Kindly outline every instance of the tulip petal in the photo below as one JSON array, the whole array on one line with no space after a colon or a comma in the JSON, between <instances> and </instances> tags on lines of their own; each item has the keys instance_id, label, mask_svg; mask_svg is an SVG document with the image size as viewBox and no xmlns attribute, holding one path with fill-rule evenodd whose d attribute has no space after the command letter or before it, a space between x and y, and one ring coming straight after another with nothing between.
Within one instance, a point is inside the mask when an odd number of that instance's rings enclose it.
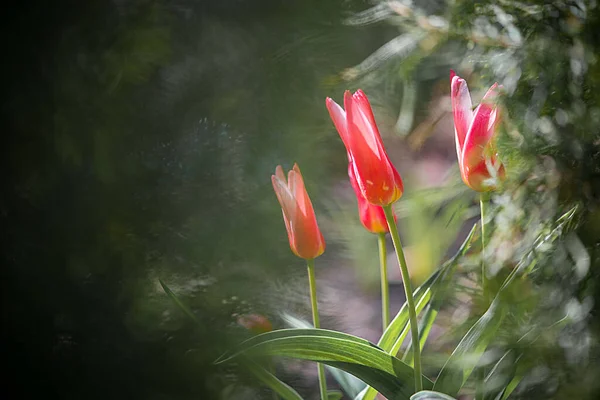
<instances>
[{"instance_id":1,"label":"tulip petal","mask_svg":"<svg viewBox=\"0 0 600 400\"><path fill-rule=\"evenodd\" d=\"M488 91L482 100L481 104L476 108L472 122L469 128L463 149L462 156L463 163L466 165L474 165L485 158L485 153L494 134L496 125L499 120L496 106L493 102L496 96L497 84L494 84Z\"/></svg>"},{"instance_id":2,"label":"tulip petal","mask_svg":"<svg viewBox=\"0 0 600 400\"><path fill-rule=\"evenodd\" d=\"M359 90L353 95L347 90L344 96L344 105L347 115L347 125L351 138L354 139L359 135L368 146L372 152L377 158L381 159L380 148L378 144L382 141L376 125L370 104L364 92Z\"/></svg>"},{"instance_id":3,"label":"tulip petal","mask_svg":"<svg viewBox=\"0 0 600 400\"><path fill-rule=\"evenodd\" d=\"M278 165L276 168L276 174L275 174L277 178L284 182L285 185L286 179L285 174L281 165Z\"/></svg>"},{"instance_id":4,"label":"tulip petal","mask_svg":"<svg viewBox=\"0 0 600 400\"><path fill-rule=\"evenodd\" d=\"M282 177L283 171L279 165L276 170L276 175L272 175L272 181L273 187L283 212L286 224L290 222L295 220L297 207L295 199L287 185L285 180L285 176Z\"/></svg>"},{"instance_id":5,"label":"tulip petal","mask_svg":"<svg viewBox=\"0 0 600 400\"><path fill-rule=\"evenodd\" d=\"M310 203L301 173L297 164L294 165L293 169L289 171L288 178L288 185L293 196L296 200L297 205L300 211L303 215L305 217L310 214L312 210L308 210Z\"/></svg>"},{"instance_id":6,"label":"tulip petal","mask_svg":"<svg viewBox=\"0 0 600 400\"><path fill-rule=\"evenodd\" d=\"M472 189L478 191L485 191L484 185L484 181L490 177L485 161L481 160L480 162L467 166L461 171L464 182Z\"/></svg>"},{"instance_id":7,"label":"tulip petal","mask_svg":"<svg viewBox=\"0 0 600 400\"><path fill-rule=\"evenodd\" d=\"M295 209L296 209L295 202L289 191L288 187L285 183L285 178L281 166L278 166L276 170L276 175L272 175L272 182L274 190L280 204L284 221L290 244L291 249L297 256L297 251L295 246L294 230L291 223L294 219L296 214Z\"/></svg>"},{"instance_id":8,"label":"tulip petal","mask_svg":"<svg viewBox=\"0 0 600 400\"><path fill-rule=\"evenodd\" d=\"M361 193L360 188L357 182L356 176L354 168L354 164L350 159L348 166L348 174L351 185L357 197L363 197Z\"/></svg>"},{"instance_id":9,"label":"tulip petal","mask_svg":"<svg viewBox=\"0 0 600 400\"><path fill-rule=\"evenodd\" d=\"M350 92L346 91L344 98L344 102L346 110L347 122L349 145L348 150L354 162L353 164L358 184L364 194L371 191L370 188L377 182L381 181L375 177L387 174L387 167L382 168L378 145L373 140L372 128L364 125L365 120L361 117L365 115L354 105L353 97ZM361 130L369 130L366 134Z\"/></svg>"},{"instance_id":10,"label":"tulip petal","mask_svg":"<svg viewBox=\"0 0 600 400\"><path fill-rule=\"evenodd\" d=\"M348 148L349 144L346 119L346 112L335 101L328 97L326 100L326 106L329 112L331 118L346 148Z\"/></svg>"},{"instance_id":11,"label":"tulip petal","mask_svg":"<svg viewBox=\"0 0 600 400\"><path fill-rule=\"evenodd\" d=\"M397 200L402 195L402 183L399 175L391 163L387 155L368 99L363 91L359 90L353 95L348 90L344 94L344 109L329 98L325 101L332 119L346 147L349 164L349 175L355 191L359 191L372 205L388 205Z\"/></svg>"},{"instance_id":12,"label":"tulip petal","mask_svg":"<svg viewBox=\"0 0 600 400\"><path fill-rule=\"evenodd\" d=\"M455 135L457 146L457 152L459 159L460 159L468 131L473 119L472 102L466 81L451 72L451 97L453 113L454 117Z\"/></svg>"}]
</instances>

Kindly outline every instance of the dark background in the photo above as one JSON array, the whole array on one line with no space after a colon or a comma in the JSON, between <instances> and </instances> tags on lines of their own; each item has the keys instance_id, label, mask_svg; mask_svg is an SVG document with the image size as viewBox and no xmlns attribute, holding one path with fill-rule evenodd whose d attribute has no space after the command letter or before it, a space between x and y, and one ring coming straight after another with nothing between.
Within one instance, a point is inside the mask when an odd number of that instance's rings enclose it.
<instances>
[{"instance_id":1,"label":"dark background","mask_svg":"<svg viewBox=\"0 0 600 400\"><path fill-rule=\"evenodd\" d=\"M324 96L343 91L338 71L361 60L389 36L387 27L360 29L343 25L343 18L367 5L360 1L96 1L12 2L4 19L2 77L4 122L1 166L4 178L0 206L2 233L2 358L6 368L2 391L16 398L215 398L225 383L211 362L241 333L232 328L235 312L265 310L269 303L259 297L266 279L304 278L304 266L290 254L269 176L278 164L300 163L313 196L336 174L345 174L345 157L331 158L332 150L342 149L324 108ZM187 284L203 327L194 327L166 298L156 282L161 276L176 290Z\"/></svg>"}]
</instances>

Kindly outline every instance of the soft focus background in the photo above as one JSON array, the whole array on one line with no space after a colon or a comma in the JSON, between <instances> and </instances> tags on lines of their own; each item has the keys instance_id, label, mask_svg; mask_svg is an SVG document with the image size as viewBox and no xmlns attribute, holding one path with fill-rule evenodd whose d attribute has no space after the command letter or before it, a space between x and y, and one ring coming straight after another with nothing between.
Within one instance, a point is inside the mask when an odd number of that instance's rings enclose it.
<instances>
[{"instance_id":1,"label":"soft focus background","mask_svg":"<svg viewBox=\"0 0 600 400\"><path fill-rule=\"evenodd\" d=\"M449 97L449 69L454 69L469 82L475 104L495 80L504 85L504 118L498 145L509 174L505 189L492 198L490 226L494 233L484 257L499 277L532 251L539 259L528 280L507 300L515 309L495 345L497 351L519 347L513 335L536 331L540 338L514 361L528 374L515 398L598 399L600 370L599 331L600 197L600 12L595 1L482 2L319 0L89 1L13 3L3 25L3 144L0 222L2 229L2 358L7 366L3 391L16 393L13 398L90 399L197 399L264 398L270 394L234 365L216 367L212 362L226 349L250 335L235 322L241 313L265 314L277 329L286 326L280 312L310 318L305 265L290 252L281 213L269 180L277 165L300 165L329 248L316 264L323 325L377 341L381 331L376 237L364 231L357 218L355 199L346 177L347 156L323 104L327 95L341 102L344 89L363 88L370 99L391 157L405 180L405 196L395 205L414 283L420 283L455 250L479 215L478 197L461 183L457 168ZM455 291L424 353L432 376L459 336L481 314L474 291L479 256L461 264ZM278 364L277 373L308 399L317 396L315 371L310 364L288 361ZM157 281L163 279L195 313L202 325L195 325L169 300ZM398 271L389 253L393 313L404 301ZM538 247L539 240L567 219L556 240Z\"/></svg>"}]
</instances>

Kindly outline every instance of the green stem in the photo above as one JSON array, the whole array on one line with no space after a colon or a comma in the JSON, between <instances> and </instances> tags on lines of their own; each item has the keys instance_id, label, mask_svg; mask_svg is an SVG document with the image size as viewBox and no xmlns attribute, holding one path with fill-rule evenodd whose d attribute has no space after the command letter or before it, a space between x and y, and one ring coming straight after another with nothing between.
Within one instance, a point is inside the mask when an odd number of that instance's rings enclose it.
<instances>
[{"instance_id":1,"label":"green stem","mask_svg":"<svg viewBox=\"0 0 600 400\"><path fill-rule=\"evenodd\" d=\"M482 295L484 303L484 309L488 307L491 303L491 300L489 290L489 283L488 281L484 255L486 241L485 218L487 209L487 205L490 197L489 193L485 192L480 192L480 209L481 231L481 242L482 246L481 251L481 275ZM476 400L480 400L484 399L484 382L486 374L486 368L481 368L478 375L479 381L476 386Z\"/></svg>"},{"instance_id":2,"label":"green stem","mask_svg":"<svg viewBox=\"0 0 600 400\"><path fill-rule=\"evenodd\" d=\"M386 244L385 233L379 233L378 238L380 266L381 293L382 299L382 317L383 331L385 331L388 326L390 321L389 304L389 287L388 282L387 263Z\"/></svg>"},{"instance_id":3,"label":"green stem","mask_svg":"<svg viewBox=\"0 0 600 400\"><path fill-rule=\"evenodd\" d=\"M480 196L480 206L481 214L480 212L481 226L481 241L482 245L481 256L482 291L485 304L487 307L490 303L489 294L489 283L487 278L487 274L484 257L485 243L486 236L485 225L485 217L487 209L487 205L490 197L489 193L483 191Z\"/></svg>"},{"instance_id":4,"label":"green stem","mask_svg":"<svg viewBox=\"0 0 600 400\"><path fill-rule=\"evenodd\" d=\"M416 310L413 296L413 292L408 269L393 213L391 204L383 207L387 222L390 229L390 232L397 256L399 265L400 266L409 314L409 320L411 332L414 365L415 387L416 392L423 390L422 382L421 363L419 337Z\"/></svg>"},{"instance_id":5,"label":"green stem","mask_svg":"<svg viewBox=\"0 0 600 400\"><path fill-rule=\"evenodd\" d=\"M316 288L316 281L314 271L314 259L308 259L307 263L310 291L311 304L312 308L313 324L316 329L320 328ZM325 377L325 373L324 368L322 364L318 363L317 365L321 400L327 400L327 391Z\"/></svg>"}]
</instances>

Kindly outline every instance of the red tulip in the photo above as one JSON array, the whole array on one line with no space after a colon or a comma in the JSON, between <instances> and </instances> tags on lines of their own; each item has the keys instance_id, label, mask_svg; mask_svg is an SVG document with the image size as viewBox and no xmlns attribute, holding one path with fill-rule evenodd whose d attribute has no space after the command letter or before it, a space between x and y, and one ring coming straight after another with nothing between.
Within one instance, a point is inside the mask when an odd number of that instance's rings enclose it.
<instances>
[{"instance_id":1,"label":"red tulip","mask_svg":"<svg viewBox=\"0 0 600 400\"><path fill-rule=\"evenodd\" d=\"M352 162L350 162L348 168L348 173L351 184L355 192L358 202L359 215L361 223L367 230L373 233L384 233L389 232L389 229L383 208L380 206L370 204L364 197L361 192L356 179Z\"/></svg>"},{"instance_id":2,"label":"red tulip","mask_svg":"<svg viewBox=\"0 0 600 400\"><path fill-rule=\"evenodd\" d=\"M305 188L302 176L296 163L293 168L288 174L287 183L285 175L281 166L277 166L275 175L272 175L272 183L276 194L282 209L284 219L289 239L291 250L298 256L305 259L312 259L321 255L325 249L325 241L318 227L312 204Z\"/></svg>"},{"instance_id":3,"label":"red tulip","mask_svg":"<svg viewBox=\"0 0 600 400\"><path fill-rule=\"evenodd\" d=\"M451 96L454 120L457 155L462 178L466 185L479 192L493 190L499 181L504 179L505 173L503 164L499 161L494 144L494 138L500 118L500 112L495 102L498 91L498 83L493 84L484 96L480 105L473 112L471 99L466 81L451 71Z\"/></svg>"},{"instance_id":4,"label":"red tulip","mask_svg":"<svg viewBox=\"0 0 600 400\"><path fill-rule=\"evenodd\" d=\"M403 185L401 177L390 161L386 152L367 97L362 91L358 89L357 93L352 94L347 90L344 95L344 110L330 98L326 98L326 105L336 128L342 139L349 155L359 189L365 199L373 205L386 206L392 204L400 198L403 192Z\"/></svg>"},{"instance_id":5,"label":"red tulip","mask_svg":"<svg viewBox=\"0 0 600 400\"><path fill-rule=\"evenodd\" d=\"M259 334L269 332L273 330L272 324L265 316L257 314L247 314L239 316L237 320L238 324L242 326L255 334Z\"/></svg>"}]
</instances>

